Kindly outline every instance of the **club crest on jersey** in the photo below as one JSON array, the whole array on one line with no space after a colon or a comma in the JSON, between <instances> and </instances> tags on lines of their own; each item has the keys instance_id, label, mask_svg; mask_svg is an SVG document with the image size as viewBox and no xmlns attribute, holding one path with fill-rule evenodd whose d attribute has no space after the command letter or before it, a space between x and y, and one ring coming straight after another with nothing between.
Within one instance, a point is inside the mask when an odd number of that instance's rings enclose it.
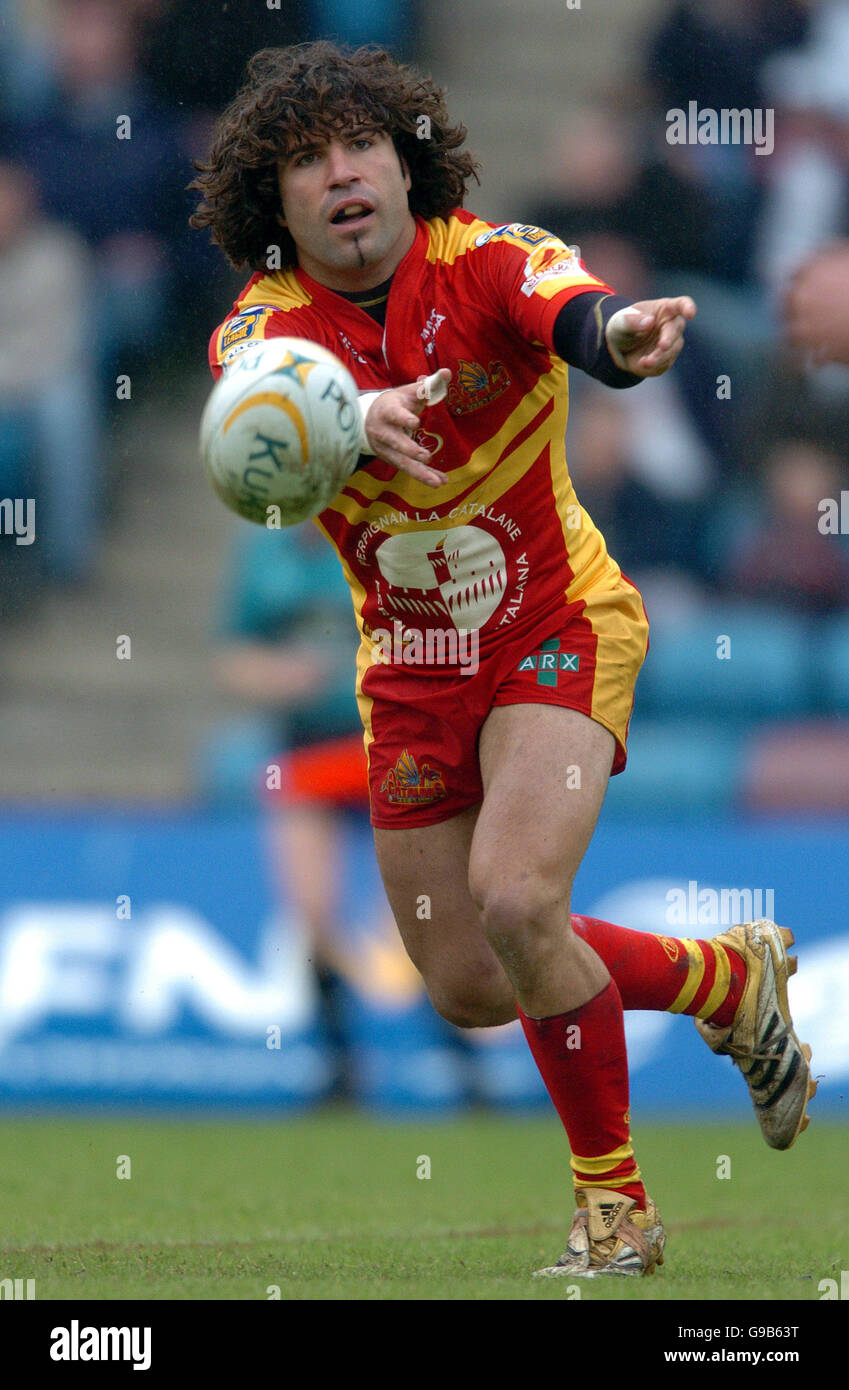
<instances>
[{"instance_id":1,"label":"club crest on jersey","mask_svg":"<svg viewBox=\"0 0 849 1390\"><path fill-rule=\"evenodd\" d=\"M431 803L444 798L447 794L442 774L427 763L423 762L420 770L412 756L405 748L398 758L394 767L390 769L380 789L390 803L402 805L422 805Z\"/></svg>"},{"instance_id":2,"label":"club crest on jersey","mask_svg":"<svg viewBox=\"0 0 849 1390\"><path fill-rule=\"evenodd\" d=\"M375 551L375 557L383 582L380 612L403 621L416 622L423 619L431 625L443 625L444 620L459 628L482 628L496 611L507 589L508 573L504 551L498 539L482 528L471 525L460 525L441 531L431 529L394 534L382 541Z\"/></svg>"},{"instance_id":3,"label":"club crest on jersey","mask_svg":"<svg viewBox=\"0 0 849 1390\"><path fill-rule=\"evenodd\" d=\"M220 353L224 354L228 349L247 340L261 335L260 331L267 319L273 311L273 306L258 306L241 312L228 321L222 333L220 344Z\"/></svg>"},{"instance_id":4,"label":"club crest on jersey","mask_svg":"<svg viewBox=\"0 0 849 1390\"><path fill-rule=\"evenodd\" d=\"M448 403L451 413L458 415L470 412L488 405L505 391L511 383L505 365L498 361L490 362L488 370L478 363L460 359L455 377L448 390Z\"/></svg>"},{"instance_id":5,"label":"club crest on jersey","mask_svg":"<svg viewBox=\"0 0 849 1390\"><path fill-rule=\"evenodd\" d=\"M510 223L512 224L502 224L483 233L477 237L474 243L475 247L482 247L495 238L502 237L508 237L525 245L536 246L546 241L553 241L552 234L545 230L535 226L526 224Z\"/></svg>"}]
</instances>

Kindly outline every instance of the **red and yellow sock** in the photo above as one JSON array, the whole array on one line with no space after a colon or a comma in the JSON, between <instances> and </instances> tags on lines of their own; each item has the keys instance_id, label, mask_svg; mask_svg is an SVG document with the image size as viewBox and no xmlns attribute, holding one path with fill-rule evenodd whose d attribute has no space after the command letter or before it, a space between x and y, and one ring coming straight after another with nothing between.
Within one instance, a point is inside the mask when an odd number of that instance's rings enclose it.
<instances>
[{"instance_id":1,"label":"red and yellow sock","mask_svg":"<svg viewBox=\"0 0 849 1390\"><path fill-rule=\"evenodd\" d=\"M645 1210L646 1196L630 1139L629 1088L622 1002L616 984L612 979L602 992L579 1008L553 1017L534 1020L517 1010L528 1044L553 1103L566 1130L571 1149L574 1186L609 1188L634 1198L637 1207Z\"/></svg>"},{"instance_id":2,"label":"red and yellow sock","mask_svg":"<svg viewBox=\"0 0 849 1390\"><path fill-rule=\"evenodd\" d=\"M592 947L605 963L619 991L624 1009L665 1011L693 1015L721 1027L731 1026L745 986L746 966L739 953L711 940L677 938L633 930L592 918L572 914L572 929Z\"/></svg>"}]
</instances>

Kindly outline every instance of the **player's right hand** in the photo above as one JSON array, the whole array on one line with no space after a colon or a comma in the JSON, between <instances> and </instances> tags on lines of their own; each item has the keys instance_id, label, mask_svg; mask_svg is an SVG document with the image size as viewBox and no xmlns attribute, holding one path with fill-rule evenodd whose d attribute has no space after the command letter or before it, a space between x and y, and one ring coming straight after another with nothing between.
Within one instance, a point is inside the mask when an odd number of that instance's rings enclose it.
<instances>
[{"instance_id":1,"label":"player's right hand","mask_svg":"<svg viewBox=\"0 0 849 1390\"><path fill-rule=\"evenodd\" d=\"M406 472L413 477L435 488L444 485L448 476L429 465L431 454L411 437L419 430L420 417L428 404L422 390L423 377L419 381L383 391L372 403L365 418L365 431L370 449L376 457ZM441 392L440 399L452 375L450 369L444 368L434 375L442 379L436 389Z\"/></svg>"}]
</instances>

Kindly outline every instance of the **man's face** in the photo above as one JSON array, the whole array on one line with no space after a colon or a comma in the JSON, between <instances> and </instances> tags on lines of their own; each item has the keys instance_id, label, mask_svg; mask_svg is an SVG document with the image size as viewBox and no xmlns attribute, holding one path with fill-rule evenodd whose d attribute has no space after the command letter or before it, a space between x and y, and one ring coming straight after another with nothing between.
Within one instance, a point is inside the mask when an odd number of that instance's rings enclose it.
<instances>
[{"instance_id":1,"label":"man's face","mask_svg":"<svg viewBox=\"0 0 849 1390\"><path fill-rule=\"evenodd\" d=\"M295 242L299 264L312 278L334 290L354 291L378 285L392 274L414 240L415 224L406 199L411 183L408 170L401 163L391 138L384 132L359 124L336 133L310 135L277 165L283 220Z\"/></svg>"}]
</instances>

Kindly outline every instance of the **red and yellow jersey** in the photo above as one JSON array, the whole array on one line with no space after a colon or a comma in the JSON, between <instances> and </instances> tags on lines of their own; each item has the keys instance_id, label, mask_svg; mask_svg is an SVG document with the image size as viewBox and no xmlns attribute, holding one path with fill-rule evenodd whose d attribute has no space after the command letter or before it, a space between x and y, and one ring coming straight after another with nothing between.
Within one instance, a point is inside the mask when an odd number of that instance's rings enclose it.
<instances>
[{"instance_id":1,"label":"red and yellow jersey","mask_svg":"<svg viewBox=\"0 0 849 1390\"><path fill-rule=\"evenodd\" d=\"M417 220L415 241L392 277L384 329L360 307L313 280L301 270L255 274L210 343L210 362L216 377L247 345L272 336L301 336L329 348L346 364L362 391L402 385L447 366L453 372L447 398L426 410L418 437L448 481L436 490L376 458L358 470L316 521L338 552L349 583L366 651L397 623L417 631L477 631L481 661L509 630L510 639L538 633L591 590L614 588L621 578L601 535L576 499L564 455L569 392L567 366L552 352L553 324L562 306L578 293L610 288L588 272L573 250L542 229L519 224L495 226L459 209L445 219Z\"/></svg>"}]
</instances>

